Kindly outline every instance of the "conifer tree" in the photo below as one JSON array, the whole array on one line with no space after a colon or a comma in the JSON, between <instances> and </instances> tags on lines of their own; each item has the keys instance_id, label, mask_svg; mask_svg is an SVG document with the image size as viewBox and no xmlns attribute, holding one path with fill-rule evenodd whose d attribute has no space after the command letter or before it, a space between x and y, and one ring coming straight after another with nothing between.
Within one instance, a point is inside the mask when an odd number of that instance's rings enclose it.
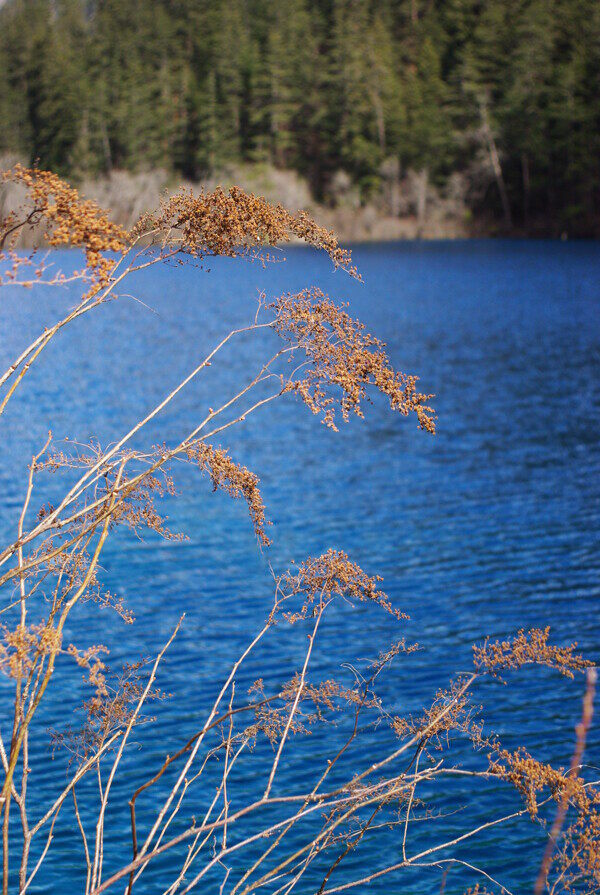
<instances>
[{"instance_id":1,"label":"conifer tree","mask_svg":"<svg viewBox=\"0 0 600 895\"><path fill-rule=\"evenodd\" d=\"M365 201L378 196L389 171L416 172L426 197L429 183L442 188L456 171L472 185L471 205L509 230L515 226L528 232L600 233L600 8L596 0L334 0L175 0L6 0L0 7L0 68L4 76L0 102L0 151L48 166L77 179L121 168L134 170L158 168L196 180L242 161L268 163L304 174L318 199L327 201L335 173L343 168Z\"/></svg>"}]
</instances>

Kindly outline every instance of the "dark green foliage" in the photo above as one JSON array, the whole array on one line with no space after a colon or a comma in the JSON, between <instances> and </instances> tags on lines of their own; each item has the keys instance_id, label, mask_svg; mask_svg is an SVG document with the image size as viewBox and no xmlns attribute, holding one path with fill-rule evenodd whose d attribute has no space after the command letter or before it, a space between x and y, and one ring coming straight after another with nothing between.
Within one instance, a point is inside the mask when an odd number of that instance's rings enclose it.
<instances>
[{"instance_id":1,"label":"dark green foliage","mask_svg":"<svg viewBox=\"0 0 600 895\"><path fill-rule=\"evenodd\" d=\"M442 189L455 171L465 175L471 209L501 227L540 233L600 234L600 4L594 0L277 0L16 0L8 0L0 9L0 70L4 75L0 100L0 152L17 154L75 178L116 168L139 169L158 167L190 179L200 178L238 161L266 162L307 176L317 198L328 201L335 172L345 171L364 200L379 196L390 170L404 174L410 169Z\"/></svg>"}]
</instances>

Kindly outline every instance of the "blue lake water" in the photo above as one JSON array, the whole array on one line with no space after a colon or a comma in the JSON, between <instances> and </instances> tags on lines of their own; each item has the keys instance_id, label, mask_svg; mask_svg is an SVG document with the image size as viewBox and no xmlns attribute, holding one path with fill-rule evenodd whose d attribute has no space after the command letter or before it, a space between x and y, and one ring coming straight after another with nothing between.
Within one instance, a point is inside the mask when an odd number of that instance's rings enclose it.
<instances>
[{"instance_id":1,"label":"blue lake water","mask_svg":"<svg viewBox=\"0 0 600 895\"><path fill-rule=\"evenodd\" d=\"M513 633L520 627L551 625L557 642L577 640L586 655L600 659L599 570L600 488L600 247L597 243L495 242L361 245L354 255L366 283L358 285L311 250L290 249L285 264L213 263L210 272L191 268L154 270L129 287L146 305L124 298L77 322L46 351L3 417L0 480L2 537L13 539L23 494L25 467L50 427L57 439L112 441L164 396L222 334L252 318L259 289L270 296L318 284L386 341L395 366L420 375L423 390L434 392L439 432L432 438L378 401L338 433L330 432L293 398L265 408L222 438L234 457L258 473L272 528L273 547L259 551L243 503L211 491L210 483L188 468L177 474L178 498L168 502L169 524L190 538L181 544L116 534L103 553L103 581L126 600L137 620L127 627L90 605L71 622L66 639L109 645L111 665L154 654L185 610L186 620L163 665L158 684L173 697L153 707L157 722L139 732L110 805L105 851L107 873L130 855L128 796L160 763L160 756L175 749L197 730L226 670L256 632L271 604L269 562L276 570L333 546L346 550L368 573L379 573L394 604L412 617L400 626L372 609L343 607L326 621L310 672L315 681L336 674L351 683L343 662L370 658L399 632L420 643L423 651L395 661L380 685L392 712L418 711L455 672L470 667L472 642ZM537 758L568 764L583 686L533 668L512 679L510 688L486 683L477 692L490 726L513 748L522 741ZM502 879L515 893L530 892L545 844L540 830L520 822L461 845L459 857ZM190 386L138 445L177 438L204 416L217 391L226 395L260 358L256 343L242 339L209 372ZM74 301L66 291L17 294L6 288L0 299L0 358L3 370L29 339ZM432 806L444 816L416 835L415 846L472 827L495 811L520 807L517 798L499 785L475 797L456 784L437 794ZM54 684L70 679L69 689L43 711L32 746L31 790L50 800L65 758L52 760L45 728L64 728L70 707L87 693L66 664ZM48 858L30 892L81 891L81 854L70 806L64 806ZM289 678L303 656L304 634L282 628L240 678L239 693L259 675L272 688ZM323 766L325 739L319 734L292 742L276 791L304 791ZM331 878L337 885L401 858L400 832L374 837ZM368 892L419 895L439 891L439 878L424 870L374 881ZM181 851L142 875L137 891L162 893L170 871L181 863ZM356 755L356 769L386 753L390 735L382 729L369 733L370 752ZM457 895L478 877L453 867L445 891ZM323 864L311 868L295 891L313 895L323 876ZM200 815L215 789L195 790L184 816ZM259 784L249 770L232 784L235 798L252 793ZM4 740L11 683L0 681ZM600 765L600 735L592 734L586 760ZM84 822L96 796L92 783L81 791ZM218 893L223 872L198 886L201 892ZM80 261L69 252L54 257L66 270ZM140 804L140 825L149 823L152 803ZM231 862L235 871L246 864L238 854Z\"/></svg>"}]
</instances>

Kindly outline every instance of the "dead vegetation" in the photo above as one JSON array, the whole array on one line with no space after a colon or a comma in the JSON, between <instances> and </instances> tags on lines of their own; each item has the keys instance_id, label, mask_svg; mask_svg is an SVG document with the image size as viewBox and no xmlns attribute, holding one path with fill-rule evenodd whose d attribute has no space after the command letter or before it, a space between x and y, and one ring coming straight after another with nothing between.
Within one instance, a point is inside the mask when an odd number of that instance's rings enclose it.
<instances>
[{"instance_id":1,"label":"dead vegetation","mask_svg":"<svg viewBox=\"0 0 600 895\"><path fill-rule=\"evenodd\" d=\"M174 493L174 461L191 463L219 489L245 502L260 548L268 549L268 519L257 476L230 455L221 442L230 426L277 399L297 397L329 427L358 415L373 389L385 395L391 407L431 435L436 427L431 395L418 392L416 376L394 370L382 343L317 288L259 303L244 327L224 334L218 345L142 419L106 450L94 443L71 452L54 447L52 434L32 459L23 484L23 506L15 525L15 539L0 551L0 583L4 594L0 668L14 688L13 714L1 727L3 855L3 892L25 893L42 874L58 815L72 810L73 853L80 849L86 895L112 890L142 891L139 881L149 865L169 852L174 869L164 894L210 891L242 895L267 888L272 893L361 891L375 879L417 868L439 869L443 891L449 865L461 866L481 881L470 892L508 891L482 867L464 863L456 848L496 827L527 817L535 824L554 817L535 892L588 894L600 885L600 791L585 776L582 760L593 711L595 672L575 648L552 645L549 630L519 631L515 637L474 647L474 669L451 680L419 714L397 716L379 695L379 681L393 663L409 663L416 646L399 637L391 645L373 644L377 658L366 663L351 655L351 676L315 680L311 662L333 605L363 604L386 613L404 627L408 616L380 589L381 579L333 548L274 577L273 605L262 626L230 669L207 716L131 795L128 806L132 856L117 872L104 872L107 806L134 728L152 722L146 707L164 696L157 682L160 663L176 636L179 624L151 662L136 660L115 675L102 644L71 644L64 637L70 613L110 607L122 621L133 623L131 609L103 588L100 559L106 542L119 529L176 539L161 511L161 497ZM70 278L81 286L77 306L25 347L1 376L0 417L36 359L60 330L109 300L117 300L125 277L148 266L220 254L268 259L270 246L295 236L327 253L335 265L358 277L349 252L305 214L294 215L240 190L215 190L197 197L181 192L127 231L115 226L100 209L50 173L16 167L1 176L28 189L27 203L1 221L0 240L4 250L0 278L2 288L63 285L48 261L17 253L15 244L21 229L43 225L53 245L73 244L84 250L85 267ZM511 674L533 664L564 676L587 673L587 688L570 768L555 768L522 750L510 751L485 729L475 690L482 679ZM280 336L279 347L230 395L215 396L214 405L173 443L133 449L132 442L229 343L267 327ZM62 701L53 673L57 663L68 663L73 675L84 675L90 688L81 726L68 723L51 734L54 747L70 751L70 776L54 802L42 806L27 759L40 701ZM477 791L500 783L516 792L513 811L465 826L460 836L439 834L435 844L419 848L418 828L433 817L436 786L451 777L465 777ZM275 688L258 679L248 693L239 686L240 671L262 642L290 624L305 644L304 657L292 679ZM300 787L285 790L282 763L298 739L319 729L327 735L327 759L317 755ZM341 877L338 868L381 831L394 835L395 853L386 863ZM84 776L98 785L93 829L83 824L78 793ZM249 768L261 783L258 797L244 801L232 782ZM43 501L44 481L68 473L70 483L57 503ZM203 816L195 816L194 805L209 773L218 779ZM139 821L139 799L152 811Z\"/></svg>"}]
</instances>

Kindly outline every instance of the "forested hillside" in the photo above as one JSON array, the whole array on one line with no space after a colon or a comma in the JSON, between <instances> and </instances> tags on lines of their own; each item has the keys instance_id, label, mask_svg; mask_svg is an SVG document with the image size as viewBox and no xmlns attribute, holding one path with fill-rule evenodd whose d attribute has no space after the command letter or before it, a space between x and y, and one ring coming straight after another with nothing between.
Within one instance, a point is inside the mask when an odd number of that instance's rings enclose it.
<instances>
[{"instance_id":1,"label":"forested hillside","mask_svg":"<svg viewBox=\"0 0 600 895\"><path fill-rule=\"evenodd\" d=\"M445 192L459 181L472 218L486 223L487 231L600 236L600 3L596 0L174 0L8 0L0 9L0 153L11 153L77 179L99 176L114 169L143 170L160 168L187 179L198 180L234 162L264 162L302 174L319 202L335 204L340 177L351 184L360 202L386 202L387 213L400 214L397 186L409 171L425 197L429 185Z\"/></svg>"}]
</instances>

